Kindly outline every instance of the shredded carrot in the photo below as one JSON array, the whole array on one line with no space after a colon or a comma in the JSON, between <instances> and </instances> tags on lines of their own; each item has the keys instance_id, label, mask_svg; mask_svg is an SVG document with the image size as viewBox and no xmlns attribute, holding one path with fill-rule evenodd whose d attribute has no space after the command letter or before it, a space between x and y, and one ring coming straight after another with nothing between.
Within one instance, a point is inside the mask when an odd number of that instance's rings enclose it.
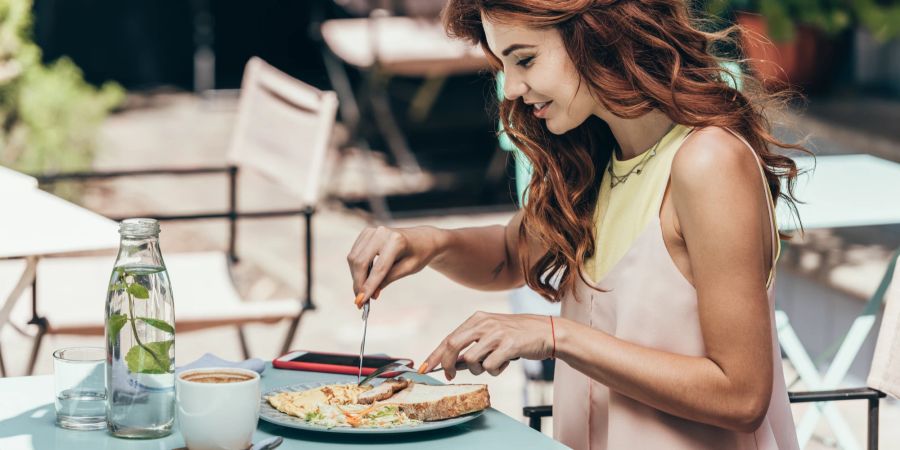
<instances>
[{"instance_id":1,"label":"shredded carrot","mask_svg":"<svg viewBox=\"0 0 900 450\"><path fill-rule=\"evenodd\" d=\"M344 415L348 424L355 428L361 426L361 418L356 416L352 413L346 411L342 408L340 406L336 406L338 410L342 412Z\"/></svg>"},{"instance_id":2,"label":"shredded carrot","mask_svg":"<svg viewBox=\"0 0 900 450\"><path fill-rule=\"evenodd\" d=\"M373 403L371 406L357 413L356 414L362 417L369 413L373 411L381 405L375 404Z\"/></svg>"}]
</instances>

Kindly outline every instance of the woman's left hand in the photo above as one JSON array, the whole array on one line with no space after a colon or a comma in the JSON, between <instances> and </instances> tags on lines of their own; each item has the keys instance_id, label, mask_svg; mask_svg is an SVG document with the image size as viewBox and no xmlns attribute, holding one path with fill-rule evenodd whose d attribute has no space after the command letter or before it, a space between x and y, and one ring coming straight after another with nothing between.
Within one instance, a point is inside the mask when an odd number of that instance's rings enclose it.
<instances>
[{"instance_id":1,"label":"woman's left hand","mask_svg":"<svg viewBox=\"0 0 900 450\"><path fill-rule=\"evenodd\" d=\"M499 375L506 367L510 360L518 357L527 359L540 360L549 358L553 350L553 337L550 319L546 316L522 314L500 314L476 312L442 341L426 360L419 371L423 372L440 364L448 380L452 380L456 373L455 365L458 360L463 360L472 374L479 375L485 371L494 376Z\"/></svg>"}]
</instances>

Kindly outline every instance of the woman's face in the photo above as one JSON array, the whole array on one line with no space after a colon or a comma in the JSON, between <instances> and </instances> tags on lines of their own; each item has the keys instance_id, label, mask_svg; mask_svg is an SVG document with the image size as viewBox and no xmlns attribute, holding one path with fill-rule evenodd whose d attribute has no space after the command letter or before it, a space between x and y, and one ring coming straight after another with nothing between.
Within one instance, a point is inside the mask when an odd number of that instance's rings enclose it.
<instances>
[{"instance_id":1,"label":"woman's face","mask_svg":"<svg viewBox=\"0 0 900 450\"><path fill-rule=\"evenodd\" d=\"M504 95L509 100L522 99L531 109L535 116L546 121L548 130L558 135L576 128L598 109L598 103L591 95L587 86L581 79L566 51L559 33L556 29L535 29L493 22L482 14L482 21L489 49L502 61L505 78Z\"/></svg>"}]
</instances>

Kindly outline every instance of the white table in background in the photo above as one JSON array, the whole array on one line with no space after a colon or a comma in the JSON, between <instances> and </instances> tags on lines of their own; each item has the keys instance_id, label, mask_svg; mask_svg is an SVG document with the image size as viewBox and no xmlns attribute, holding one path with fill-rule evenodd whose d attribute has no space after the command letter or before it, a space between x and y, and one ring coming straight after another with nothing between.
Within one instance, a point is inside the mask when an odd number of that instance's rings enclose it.
<instances>
[{"instance_id":1,"label":"white table in background","mask_svg":"<svg viewBox=\"0 0 900 450\"><path fill-rule=\"evenodd\" d=\"M19 189L24 188L29 189L38 187L38 182L36 178L30 176L16 171L0 165L0 195L9 195L10 189Z\"/></svg>"},{"instance_id":2,"label":"white table in background","mask_svg":"<svg viewBox=\"0 0 900 450\"><path fill-rule=\"evenodd\" d=\"M24 292L35 280L38 260L42 257L97 250L114 249L118 247L117 223L100 215L41 190L24 188L20 189L9 188L3 190L0 196L0 259L25 259L24 268L11 290L5 285L0 292L8 292L5 302L0 305L0 332L9 321L13 308ZM33 299L31 324L37 325L39 329L27 371L32 372L40 340L46 330L46 320L37 314L37 308Z\"/></svg>"},{"instance_id":3,"label":"white table in background","mask_svg":"<svg viewBox=\"0 0 900 450\"><path fill-rule=\"evenodd\" d=\"M795 204L804 229L816 229L900 224L900 164L869 155L858 154L795 158L799 168L808 172L799 176L795 186L795 197L804 203ZM876 317L861 315L856 319L825 375L821 374L797 336L784 311L776 311L779 342L801 378L810 390L825 390L838 388L875 322ZM821 414L825 415L843 449L853 450L861 447L834 405L828 403L807 412L798 424L798 436L802 449L812 435ZM781 201L777 214L780 229L786 231L797 230L799 226L790 209Z\"/></svg>"}]
</instances>

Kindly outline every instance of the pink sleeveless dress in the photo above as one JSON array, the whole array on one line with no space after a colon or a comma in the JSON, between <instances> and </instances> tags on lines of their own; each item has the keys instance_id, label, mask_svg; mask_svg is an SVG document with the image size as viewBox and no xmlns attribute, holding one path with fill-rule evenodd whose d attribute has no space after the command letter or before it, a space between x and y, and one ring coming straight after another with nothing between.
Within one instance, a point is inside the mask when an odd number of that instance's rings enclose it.
<instances>
[{"instance_id":1,"label":"pink sleeveless dress","mask_svg":"<svg viewBox=\"0 0 900 450\"><path fill-rule=\"evenodd\" d=\"M766 417L758 429L751 433L737 432L676 417L613 391L557 359L555 374L553 410L554 438L575 449L608 450L632 449L671 450L728 449L797 450L798 444L788 400L774 323L773 282L770 278L768 294L772 327L771 340L773 351L773 389ZM605 332L620 339L648 347L691 356L704 356L705 350L698 313L697 292L681 273L670 257L664 242L659 218L656 214L624 256L596 285L606 292L597 291L580 281L576 289L579 302L570 294L562 300L561 316ZM773 243L777 245L777 234L772 221ZM664 186L658 197L661 204L665 190ZM772 202L769 198L769 213L772 220Z\"/></svg>"}]
</instances>

